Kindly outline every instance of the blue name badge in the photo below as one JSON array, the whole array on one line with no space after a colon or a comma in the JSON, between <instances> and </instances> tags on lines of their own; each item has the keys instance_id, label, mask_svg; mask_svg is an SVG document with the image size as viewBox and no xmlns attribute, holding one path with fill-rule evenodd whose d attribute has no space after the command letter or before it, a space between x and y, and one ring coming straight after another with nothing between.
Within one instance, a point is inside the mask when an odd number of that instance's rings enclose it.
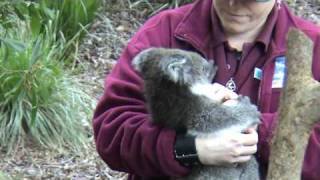
<instances>
[{"instance_id":1,"label":"blue name badge","mask_svg":"<svg viewBox=\"0 0 320 180\"><path fill-rule=\"evenodd\" d=\"M278 56L280 57L276 57L275 62L275 66L273 78L272 83L272 88L283 88L285 83L286 77L287 68L286 65L286 57L284 56Z\"/></svg>"},{"instance_id":2,"label":"blue name badge","mask_svg":"<svg viewBox=\"0 0 320 180\"><path fill-rule=\"evenodd\" d=\"M256 67L254 70L254 78L260 80L262 79L262 70L261 69Z\"/></svg>"}]
</instances>

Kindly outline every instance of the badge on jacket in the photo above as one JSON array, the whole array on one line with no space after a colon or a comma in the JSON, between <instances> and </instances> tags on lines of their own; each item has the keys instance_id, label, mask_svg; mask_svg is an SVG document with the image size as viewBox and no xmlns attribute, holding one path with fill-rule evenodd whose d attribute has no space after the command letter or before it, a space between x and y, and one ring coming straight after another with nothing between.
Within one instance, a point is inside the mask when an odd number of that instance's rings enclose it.
<instances>
[{"instance_id":1,"label":"badge on jacket","mask_svg":"<svg viewBox=\"0 0 320 180\"><path fill-rule=\"evenodd\" d=\"M280 57L276 57L275 61L275 65L273 77L272 82L272 88L283 88L286 80L287 69L286 64L286 57L284 56L278 56Z\"/></svg>"},{"instance_id":2,"label":"badge on jacket","mask_svg":"<svg viewBox=\"0 0 320 180\"><path fill-rule=\"evenodd\" d=\"M262 70L259 68L255 67L254 72L254 77L255 79L260 80L262 79Z\"/></svg>"}]
</instances>

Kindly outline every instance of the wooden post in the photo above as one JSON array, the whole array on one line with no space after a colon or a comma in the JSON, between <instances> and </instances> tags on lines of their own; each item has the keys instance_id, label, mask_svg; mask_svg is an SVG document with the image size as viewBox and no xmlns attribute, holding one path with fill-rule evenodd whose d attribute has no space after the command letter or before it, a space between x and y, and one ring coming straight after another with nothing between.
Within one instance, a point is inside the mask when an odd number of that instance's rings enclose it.
<instances>
[{"instance_id":1,"label":"wooden post","mask_svg":"<svg viewBox=\"0 0 320 180\"><path fill-rule=\"evenodd\" d=\"M301 179L301 172L306 148L312 127L320 117L320 83L314 80L311 70L312 64L313 45L312 41L301 32L293 29L289 31L288 38L287 65L288 70L286 86L283 90L280 100L279 115L278 119L279 121L271 147L270 164L267 178L270 180L297 180Z\"/></svg>"}]
</instances>

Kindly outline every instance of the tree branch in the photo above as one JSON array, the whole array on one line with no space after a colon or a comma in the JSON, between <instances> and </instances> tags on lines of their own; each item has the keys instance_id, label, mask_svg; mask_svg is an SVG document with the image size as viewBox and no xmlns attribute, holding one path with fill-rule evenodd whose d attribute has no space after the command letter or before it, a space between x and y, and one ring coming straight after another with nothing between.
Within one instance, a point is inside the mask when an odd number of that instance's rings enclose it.
<instances>
[{"instance_id":1,"label":"tree branch","mask_svg":"<svg viewBox=\"0 0 320 180\"><path fill-rule=\"evenodd\" d=\"M280 98L279 117L279 124L276 130L274 138L272 142L271 149L270 162L268 174L268 179L273 180L299 180L301 177L301 172L305 151L312 128L316 121L320 119L320 113L319 109L320 103L320 84L313 79L311 68L312 68L312 63L313 45L312 41L301 32L297 30L290 30L288 37L287 66L288 68L287 81Z\"/></svg>"}]
</instances>

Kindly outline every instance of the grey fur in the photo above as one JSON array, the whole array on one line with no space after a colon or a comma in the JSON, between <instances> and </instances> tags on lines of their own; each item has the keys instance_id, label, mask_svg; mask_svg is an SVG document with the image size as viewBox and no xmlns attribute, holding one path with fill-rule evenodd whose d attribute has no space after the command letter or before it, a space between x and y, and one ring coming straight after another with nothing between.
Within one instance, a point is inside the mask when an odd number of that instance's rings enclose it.
<instances>
[{"instance_id":1,"label":"grey fur","mask_svg":"<svg viewBox=\"0 0 320 180\"><path fill-rule=\"evenodd\" d=\"M132 64L136 70L140 72L144 80L144 89L146 98L153 122L157 124L178 130L185 129L194 134L200 136L207 136L219 133L240 133L248 127L259 123L260 114L255 105L251 104L248 97L239 96L237 105L231 106L227 106L203 96L196 95L189 89L196 83L210 84L217 70L212 61L209 62L196 53L176 49L154 48L150 48L139 53L134 59ZM198 166L194 167L191 174L183 179L204 180L255 180L259 179L258 165L254 157L249 162L240 164L236 167Z\"/></svg>"}]
</instances>

